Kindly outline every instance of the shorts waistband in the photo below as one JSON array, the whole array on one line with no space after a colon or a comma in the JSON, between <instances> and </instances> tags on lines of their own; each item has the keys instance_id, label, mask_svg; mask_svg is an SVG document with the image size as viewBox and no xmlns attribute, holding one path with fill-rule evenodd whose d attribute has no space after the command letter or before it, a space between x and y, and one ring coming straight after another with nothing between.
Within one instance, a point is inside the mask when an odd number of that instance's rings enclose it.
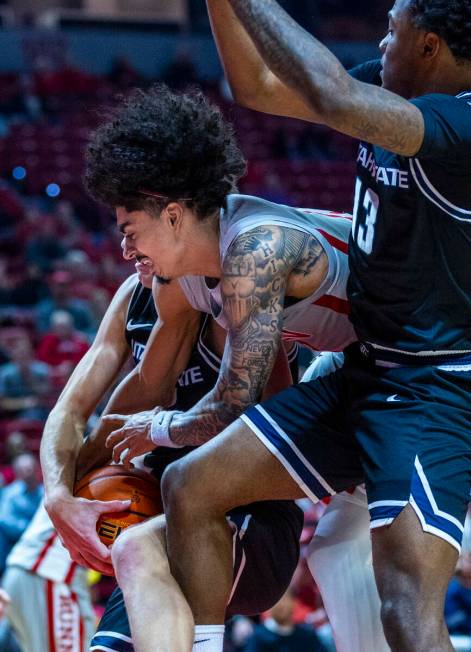
<instances>
[{"instance_id":1,"label":"shorts waistband","mask_svg":"<svg viewBox=\"0 0 471 652\"><path fill-rule=\"evenodd\" d=\"M471 351L432 351L410 352L387 348L370 342L359 342L354 344L363 359L368 361L377 366L382 367L417 366L437 366L446 364L461 365L467 365L471 364Z\"/></svg>"}]
</instances>

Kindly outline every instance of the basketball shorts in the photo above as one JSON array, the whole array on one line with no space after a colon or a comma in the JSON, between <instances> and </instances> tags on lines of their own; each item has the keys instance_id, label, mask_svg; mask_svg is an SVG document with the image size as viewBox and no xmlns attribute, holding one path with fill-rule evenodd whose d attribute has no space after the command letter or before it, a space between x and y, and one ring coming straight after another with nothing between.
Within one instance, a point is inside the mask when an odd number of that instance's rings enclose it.
<instances>
[{"instance_id":1,"label":"basketball shorts","mask_svg":"<svg viewBox=\"0 0 471 652\"><path fill-rule=\"evenodd\" d=\"M293 501L267 501L231 511L227 518L233 530L233 587L226 613L228 619L234 615L255 615L267 610L277 602L287 590L298 563L300 550L299 541L303 525L303 512ZM134 648L122 593L118 586L111 596L90 646L90 651L101 651L132 652Z\"/></svg>"},{"instance_id":2,"label":"basketball shorts","mask_svg":"<svg viewBox=\"0 0 471 652\"><path fill-rule=\"evenodd\" d=\"M84 652L89 649L89 643L95 628L95 619L88 587L83 579L75 579L71 585L51 581L17 566L8 566L4 576L2 585L11 597L7 615L21 648L23 652L53 652L64 650L71 652Z\"/></svg>"},{"instance_id":3,"label":"basketball shorts","mask_svg":"<svg viewBox=\"0 0 471 652\"><path fill-rule=\"evenodd\" d=\"M313 380L293 386L265 402L249 409L241 417L263 444L276 456L307 496L317 500L365 482L372 528L390 524L408 503L412 505L425 531L439 536L460 550L471 484L471 372L469 362L437 365L385 365L357 342L346 349L343 366Z\"/></svg>"}]
</instances>

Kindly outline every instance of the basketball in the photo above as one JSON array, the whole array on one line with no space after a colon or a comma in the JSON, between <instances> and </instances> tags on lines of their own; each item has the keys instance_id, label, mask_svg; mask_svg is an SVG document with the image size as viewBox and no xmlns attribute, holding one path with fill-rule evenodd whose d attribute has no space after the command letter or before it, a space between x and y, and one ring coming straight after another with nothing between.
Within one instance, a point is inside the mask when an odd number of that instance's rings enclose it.
<instances>
[{"instance_id":1,"label":"basketball","mask_svg":"<svg viewBox=\"0 0 471 652\"><path fill-rule=\"evenodd\" d=\"M85 499L105 501L116 500L132 500L130 510L117 513L103 514L97 524L97 529L100 540L106 545L111 546L123 529L141 522L148 518L163 513L159 483L149 474L139 469L127 469L122 465L110 465L92 471L75 484L74 495Z\"/></svg>"}]
</instances>

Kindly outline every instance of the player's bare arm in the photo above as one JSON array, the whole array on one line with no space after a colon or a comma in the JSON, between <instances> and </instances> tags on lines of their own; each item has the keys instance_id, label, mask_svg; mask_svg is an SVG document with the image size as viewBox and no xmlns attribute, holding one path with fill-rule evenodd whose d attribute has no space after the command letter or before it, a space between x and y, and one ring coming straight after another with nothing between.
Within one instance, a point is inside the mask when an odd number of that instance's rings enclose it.
<instances>
[{"instance_id":1,"label":"player's bare arm","mask_svg":"<svg viewBox=\"0 0 471 652\"><path fill-rule=\"evenodd\" d=\"M220 375L214 389L188 412L176 415L170 426L170 438L177 445L200 445L217 434L243 412L249 406L258 400L270 376L278 351L281 339L283 306L287 289L300 297L307 286L306 281L320 283L325 275L327 263L323 248L313 236L290 229L268 226L255 229L239 237L229 250L224 262L221 283L223 307L229 317L231 327L228 334Z\"/></svg>"},{"instance_id":2,"label":"player's bare arm","mask_svg":"<svg viewBox=\"0 0 471 652\"><path fill-rule=\"evenodd\" d=\"M149 420L156 409L168 407L175 401L175 385L180 375L186 367L197 338L202 314L190 305L176 280L167 285L160 285L154 281L153 290L154 299L159 317L153 329L140 362L121 382L113 393L106 407L99 427L86 442L81 452L79 460L79 476L111 459L111 449L104 444L110 433L123 424L127 415L134 415L125 424L123 435L128 428L133 428L144 419ZM141 442L141 448L133 448L133 457L152 449L155 445L150 440Z\"/></svg>"},{"instance_id":3,"label":"player's bare arm","mask_svg":"<svg viewBox=\"0 0 471 652\"><path fill-rule=\"evenodd\" d=\"M269 68L261 56L251 38L235 14L228 0L207 0L207 7L213 33L224 70L233 95L238 104L262 112L312 121L315 117L312 110L295 90L284 83Z\"/></svg>"},{"instance_id":4,"label":"player's bare arm","mask_svg":"<svg viewBox=\"0 0 471 652\"><path fill-rule=\"evenodd\" d=\"M76 367L48 418L41 443L41 461L44 477L46 498L52 497L56 492L69 491L71 494L75 478L75 462L82 443L86 422L105 392L115 379L119 371L129 355L129 349L124 335L125 319L128 303L136 282L136 276L125 281L114 297L103 319L93 344Z\"/></svg>"},{"instance_id":5,"label":"player's bare arm","mask_svg":"<svg viewBox=\"0 0 471 652\"><path fill-rule=\"evenodd\" d=\"M47 420L41 443L41 460L45 489L46 508L63 541L67 544L74 558L84 563L77 548L72 545L78 538L71 519L71 513L86 527L86 516L95 524L105 505L94 501L92 510L78 499L73 498L76 463L82 443L86 422L105 392L113 382L129 355L129 348L124 336L125 317L130 297L136 282L136 276L125 281L114 297L103 319L92 346L77 366ZM97 538L90 543L93 565L104 572L110 572L111 566L104 560L109 557L107 548ZM116 511L125 507L123 501L113 501ZM82 506L84 511L78 514Z\"/></svg>"},{"instance_id":6,"label":"player's bare arm","mask_svg":"<svg viewBox=\"0 0 471 652\"><path fill-rule=\"evenodd\" d=\"M420 149L424 136L424 122L422 114L417 107L401 97L384 89L360 82L352 78L334 55L323 45L294 21L279 5L275 0L228 0L268 67L280 80L300 94L312 112L310 120L324 124L346 134L366 141L405 156L414 156Z\"/></svg>"}]
</instances>

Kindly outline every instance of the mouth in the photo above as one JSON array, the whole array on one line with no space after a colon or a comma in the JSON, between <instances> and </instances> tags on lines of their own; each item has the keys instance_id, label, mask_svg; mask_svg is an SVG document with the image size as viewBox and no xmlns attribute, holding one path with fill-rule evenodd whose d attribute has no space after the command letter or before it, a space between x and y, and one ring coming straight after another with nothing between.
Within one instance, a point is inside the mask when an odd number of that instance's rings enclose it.
<instances>
[{"instance_id":1,"label":"mouth","mask_svg":"<svg viewBox=\"0 0 471 652\"><path fill-rule=\"evenodd\" d=\"M153 265L152 261L148 258L144 256L136 256L135 268L137 273L145 275L151 275L153 272Z\"/></svg>"}]
</instances>

